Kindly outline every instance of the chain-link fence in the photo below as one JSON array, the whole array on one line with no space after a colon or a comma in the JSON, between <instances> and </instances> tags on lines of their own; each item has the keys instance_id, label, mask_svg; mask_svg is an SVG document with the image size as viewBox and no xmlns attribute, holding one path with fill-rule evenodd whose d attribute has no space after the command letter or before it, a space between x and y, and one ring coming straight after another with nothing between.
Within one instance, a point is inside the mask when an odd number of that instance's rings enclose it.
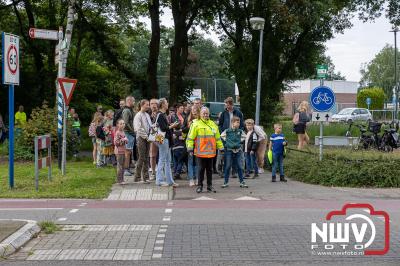
<instances>
[{"instance_id":1,"label":"chain-link fence","mask_svg":"<svg viewBox=\"0 0 400 266\"><path fill-rule=\"evenodd\" d=\"M233 97L235 100L235 80L231 79L209 78L186 77L185 80L190 81L193 85L193 89L197 91L201 90L201 97L204 102L222 102L228 97ZM158 76L159 96L160 98L169 96L169 76Z\"/></svg>"}]
</instances>

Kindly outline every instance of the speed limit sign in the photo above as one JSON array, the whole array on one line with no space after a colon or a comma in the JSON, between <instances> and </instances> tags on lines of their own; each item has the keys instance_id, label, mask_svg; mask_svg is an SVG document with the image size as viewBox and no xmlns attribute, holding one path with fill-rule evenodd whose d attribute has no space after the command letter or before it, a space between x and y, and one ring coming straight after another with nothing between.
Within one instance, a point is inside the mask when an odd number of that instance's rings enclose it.
<instances>
[{"instance_id":1,"label":"speed limit sign","mask_svg":"<svg viewBox=\"0 0 400 266\"><path fill-rule=\"evenodd\" d=\"M20 72L19 67L19 36L3 32L2 35L2 70L3 84L8 84L19 85L19 76Z\"/></svg>"}]
</instances>

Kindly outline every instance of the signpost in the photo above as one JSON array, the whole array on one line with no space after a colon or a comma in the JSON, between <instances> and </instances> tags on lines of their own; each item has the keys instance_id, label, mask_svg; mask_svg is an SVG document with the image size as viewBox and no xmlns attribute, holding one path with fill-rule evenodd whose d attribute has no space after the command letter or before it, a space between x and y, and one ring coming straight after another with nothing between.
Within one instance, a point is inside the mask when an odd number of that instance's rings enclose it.
<instances>
[{"instance_id":1,"label":"signpost","mask_svg":"<svg viewBox=\"0 0 400 266\"><path fill-rule=\"evenodd\" d=\"M20 68L19 67L19 36L3 32L2 35L2 84L9 85L9 184L10 188L14 188L14 85L19 85Z\"/></svg>"},{"instance_id":2,"label":"signpost","mask_svg":"<svg viewBox=\"0 0 400 266\"><path fill-rule=\"evenodd\" d=\"M30 38L40 39L51 40L58 40L58 31L56 30L38 29L36 28L30 28L29 30L29 34Z\"/></svg>"},{"instance_id":3,"label":"signpost","mask_svg":"<svg viewBox=\"0 0 400 266\"><path fill-rule=\"evenodd\" d=\"M63 135L62 140L63 138L62 145L62 168L61 166L62 175L65 175L66 161L66 135L67 121L67 117L68 107L74 90L76 85L77 81L76 79L62 78L58 78L57 80L62 92L64 100L64 111L63 109L64 114Z\"/></svg>"},{"instance_id":4,"label":"signpost","mask_svg":"<svg viewBox=\"0 0 400 266\"><path fill-rule=\"evenodd\" d=\"M371 101L372 103L371 98L367 97L369 98L366 98L367 109L369 110L370 108L371 103Z\"/></svg>"},{"instance_id":5,"label":"signpost","mask_svg":"<svg viewBox=\"0 0 400 266\"><path fill-rule=\"evenodd\" d=\"M332 118L332 113L328 112L313 112L312 115L312 122L331 122Z\"/></svg>"},{"instance_id":6,"label":"signpost","mask_svg":"<svg viewBox=\"0 0 400 266\"><path fill-rule=\"evenodd\" d=\"M322 79L326 79L328 74L328 66L326 65L317 65L316 69L317 73L317 78Z\"/></svg>"},{"instance_id":7,"label":"signpost","mask_svg":"<svg viewBox=\"0 0 400 266\"><path fill-rule=\"evenodd\" d=\"M329 87L323 86L323 81L321 78L321 86L314 88L310 95L310 102L313 108L317 112L313 113L313 119L314 119L320 122L320 126L319 147L320 149L319 160L322 161L323 153L323 122L329 122L331 115L328 111L332 109L335 104L336 99L334 93ZM323 116L324 119L320 120Z\"/></svg>"}]
</instances>

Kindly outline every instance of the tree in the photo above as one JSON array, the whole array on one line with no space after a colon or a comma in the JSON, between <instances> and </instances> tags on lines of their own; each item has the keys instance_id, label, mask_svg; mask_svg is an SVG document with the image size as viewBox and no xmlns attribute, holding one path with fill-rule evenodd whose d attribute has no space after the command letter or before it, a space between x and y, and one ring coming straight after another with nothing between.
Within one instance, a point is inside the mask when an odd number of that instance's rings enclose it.
<instances>
[{"instance_id":1,"label":"tree","mask_svg":"<svg viewBox=\"0 0 400 266\"><path fill-rule=\"evenodd\" d=\"M281 105L279 105L281 93L286 89L284 84L289 81L303 77L309 77L314 74L316 65L324 51L324 42L333 37L334 31L341 31L350 26L350 15L346 9L351 7L351 1L344 0L340 1L269 1L255 0L251 1L233 0L217 0L220 27L225 34L225 44L229 47L226 53L230 69L234 73L240 92L241 102L250 103L255 103L257 68L258 63L259 31L252 30L249 19L254 16L265 18L262 75L261 100L261 108L262 112L260 115L262 123L271 122L275 114L279 113ZM247 104L240 106L246 117L254 117L255 104Z\"/></svg>"},{"instance_id":2,"label":"tree","mask_svg":"<svg viewBox=\"0 0 400 266\"><path fill-rule=\"evenodd\" d=\"M394 77L394 50L393 46L387 44L375 57L375 58L368 63L365 64L361 70L362 77L360 82L361 86L366 87L378 87L383 88L386 95L388 99L392 99L392 91L395 84Z\"/></svg>"},{"instance_id":3,"label":"tree","mask_svg":"<svg viewBox=\"0 0 400 266\"><path fill-rule=\"evenodd\" d=\"M148 3L148 10L150 15L151 21L151 40L149 46L149 54L147 68L147 77L149 84L150 92L148 96L153 97L157 97L158 95L157 73L158 61L160 46L160 0L149 0Z\"/></svg>"}]
</instances>

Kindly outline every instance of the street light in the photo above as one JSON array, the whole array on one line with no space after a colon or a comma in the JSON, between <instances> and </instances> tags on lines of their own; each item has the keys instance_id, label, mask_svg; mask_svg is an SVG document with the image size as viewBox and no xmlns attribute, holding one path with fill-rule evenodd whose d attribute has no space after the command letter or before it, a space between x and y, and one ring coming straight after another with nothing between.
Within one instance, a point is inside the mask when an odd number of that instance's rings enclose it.
<instances>
[{"instance_id":1,"label":"street light","mask_svg":"<svg viewBox=\"0 0 400 266\"><path fill-rule=\"evenodd\" d=\"M393 30L389 31L394 33L394 43L395 47L394 48L394 62L395 66L394 71L394 82L395 80L394 93L395 100L394 102L395 106L395 110L394 119L398 120L398 104L399 94L398 96L399 91L397 77L397 32L399 32L399 29L396 25L395 27L394 25Z\"/></svg>"},{"instance_id":2,"label":"street light","mask_svg":"<svg viewBox=\"0 0 400 266\"><path fill-rule=\"evenodd\" d=\"M264 27L265 19L264 19L260 17L253 17L251 18L250 19L250 23L253 30L260 30L260 39L259 48L258 69L257 85L256 98L256 108L255 121L256 125L259 125L260 111L260 99L261 81L261 77L262 57L263 37L263 31Z\"/></svg>"}]
</instances>

